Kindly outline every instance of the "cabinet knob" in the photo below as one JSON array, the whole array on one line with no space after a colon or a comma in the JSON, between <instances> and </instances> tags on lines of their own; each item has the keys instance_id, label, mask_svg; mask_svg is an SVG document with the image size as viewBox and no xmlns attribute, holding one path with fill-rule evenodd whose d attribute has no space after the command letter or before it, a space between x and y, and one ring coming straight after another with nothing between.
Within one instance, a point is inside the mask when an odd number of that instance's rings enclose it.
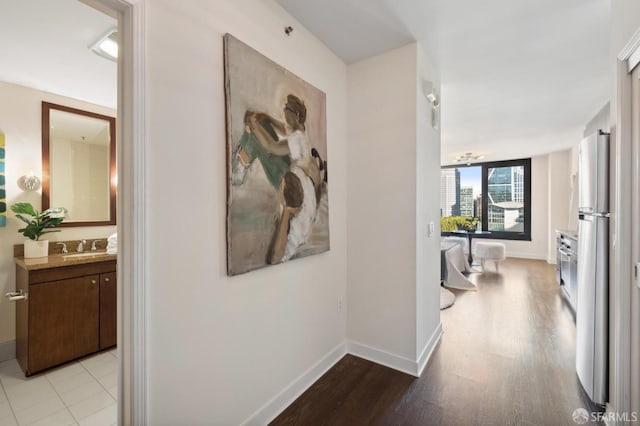
<instances>
[{"instance_id":1,"label":"cabinet knob","mask_svg":"<svg viewBox=\"0 0 640 426\"><path fill-rule=\"evenodd\" d=\"M96 284L97 283L96 280L92 279L91 282L91 284Z\"/></svg>"},{"instance_id":2,"label":"cabinet knob","mask_svg":"<svg viewBox=\"0 0 640 426\"><path fill-rule=\"evenodd\" d=\"M110 280L107 276L105 279L105 282L109 282Z\"/></svg>"}]
</instances>

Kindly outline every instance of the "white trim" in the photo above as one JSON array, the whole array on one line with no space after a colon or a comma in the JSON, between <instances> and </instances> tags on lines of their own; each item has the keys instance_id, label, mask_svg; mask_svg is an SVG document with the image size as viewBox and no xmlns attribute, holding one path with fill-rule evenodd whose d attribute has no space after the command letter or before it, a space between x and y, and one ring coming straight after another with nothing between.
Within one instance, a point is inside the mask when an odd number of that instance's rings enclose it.
<instances>
[{"instance_id":1,"label":"white trim","mask_svg":"<svg viewBox=\"0 0 640 426\"><path fill-rule=\"evenodd\" d=\"M421 376L426 366L434 351L442 337L443 333L442 323L440 322L429 340L426 344L418 358L417 365L417 377Z\"/></svg>"},{"instance_id":2,"label":"white trim","mask_svg":"<svg viewBox=\"0 0 640 426\"><path fill-rule=\"evenodd\" d=\"M533 260L542 260L547 261L547 255L530 254L526 253L512 253L510 252L507 257L508 258L528 259Z\"/></svg>"},{"instance_id":3,"label":"white trim","mask_svg":"<svg viewBox=\"0 0 640 426\"><path fill-rule=\"evenodd\" d=\"M632 121L631 112L631 79L629 58L635 53L640 45L640 30L636 32L618 56L617 67L617 110L616 125L612 132L612 137L615 142L616 152L616 170L615 174L616 190L616 200L614 221L614 232L612 243L615 255L614 260L613 283L615 287L612 311L615 337L614 348L615 367L611 378L615 391L616 401L611 401L611 409L615 412L630 412L631 366L631 326L631 232L631 216L627 213L631 211L631 125Z\"/></svg>"},{"instance_id":4,"label":"white trim","mask_svg":"<svg viewBox=\"0 0 640 426\"><path fill-rule=\"evenodd\" d=\"M118 425L143 425L147 424L146 323L146 289L148 273L148 265L146 257L146 157L147 135L146 127L145 54L145 0L80 0L85 3L117 19L121 43L118 65L118 134L117 141L118 163L118 210L117 219L119 235L118 264Z\"/></svg>"},{"instance_id":5,"label":"white trim","mask_svg":"<svg viewBox=\"0 0 640 426\"><path fill-rule=\"evenodd\" d=\"M0 362L7 361L16 358L16 340L11 340L0 343Z\"/></svg>"},{"instance_id":6,"label":"white trim","mask_svg":"<svg viewBox=\"0 0 640 426\"><path fill-rule=\"evenodd\" d=\"M147 370L146 363L147 329L146 319L147 313L146 286L149 273L146 252L146 149L147 145L145 73L145 0L121 0L129 3L129 13L123 16L130 33L122 32L125 47L127 43L131 47L122 57L120 72L123 76L123 83L120 88L122 97L121 107L123 118L128 119L124 130L130 143L123 145L119 155L119 168L128 184L119 190L119 223L122 224L123 238L119 238L124 265L119 270L125 279L124 283L119 287L123 294L120 317L123 321L120 330L125 340L125 355L121 361L122 374L126 380L121 380L120 389L127 398L119 408L120 424L147 425Z\"/></svg>"},{"instance_id":7,"label":"white trim","mask_svg":"<svg viewBox=\"0 0 640 426\"><path fill-rule=\"evenodd\" d=\"M432 334L432 335L421 352L418 360L414 360L354 341L347 341L347 353L405 373L417 377L421 375L439 342L443 334L442 324L440 322Z\"/></svg>"},{"instance_id":8,"label":"white trim","mask_svg":"<svg viewBox=\"0 0 640 426\"><path fill-rule=\"evenodd\" d=\"M417 377L417 362L399 355L394 354L354 341L348 341L347 346L347 352L353 355L370 361L405 373Z\"/></svg>"},{"instance_id":9,"label":"white trim","mask_svg":"<svg viewBox=\"0 0 640 426\"><path fill-rule=\"evenodd\" d=\"M310 368L295 379L273 398L261 407L247 419L240 424L245 425L261 425L270 423L331 368L344 357L347 353L394 369L417 377L421 375L438 344L443 334L442 324L440 322L422 351L418 361L413 361L401 356L396 355L353 341L349 341L341 343L323 357Z\"/></svg>"},{"instance_id":10,"label":"white trim","mask_svg":"<svg viewBox=\"0 0 640 426\"><path fill-rule=\"evenodd\" d=\"M636 66L640 63L640 29L638 29L628 42L626 46L623 48L618 56L619 60L627 62L627 68L626 72L631 73Z\"/></svg>"},{"instance_id":11,"label":"white trim","mask_svg":"<svg viewBox=\"0 0 640 426\"><path fill-rule=\"evenodd\" d=\"M282 412L334 365L347 354L347 344L344 342L337 346L311 367L294 380L272 399L260 408L246 420L241 425L261 425L268 424Z\"/></svg>"}]
</instances>

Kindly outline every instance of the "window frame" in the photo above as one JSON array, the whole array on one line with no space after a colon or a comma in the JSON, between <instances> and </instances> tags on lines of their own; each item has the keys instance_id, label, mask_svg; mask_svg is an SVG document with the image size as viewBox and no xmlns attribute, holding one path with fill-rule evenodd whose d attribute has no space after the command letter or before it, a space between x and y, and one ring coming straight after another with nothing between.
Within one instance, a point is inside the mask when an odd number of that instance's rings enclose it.
<instances>
[{"instance_id":1,"label":"window frame","mask_svg":"<svg viewBox=\"0 0 640 426\"><path fill-rule=\"evenodd\" d=\"M481 229L490 233L474 235L474 238L531 241L531 224L533 219L531 213L531 158L474 163L468 165L464 164L458 164L441 166L441 170L445 169L456 168L481 167L482 193L482 213ZM523 232L493 231L488 231L488 170L492 168L513 167L524 166L524 213L525 219ZM453 232L441 231L441 236L455 236L460 234Z\"/></svg>"}]
</instances>

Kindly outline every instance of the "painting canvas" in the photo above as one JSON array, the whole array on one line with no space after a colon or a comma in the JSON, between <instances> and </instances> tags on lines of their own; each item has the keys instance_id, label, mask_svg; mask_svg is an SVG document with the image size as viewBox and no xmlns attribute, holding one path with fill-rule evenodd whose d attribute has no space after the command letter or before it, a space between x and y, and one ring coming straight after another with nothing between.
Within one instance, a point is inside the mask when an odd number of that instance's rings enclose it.
<instances>
[{"instance_id":1,"label":"painting canvas","mask_svg":"<svg viewBox=\"0 0 640 426\"><path fill-rule=\"evenodd\" d=\"M280 66L227 33L224 38L227 130L227 259L228 275L234 275L329 250L328 169L326 131L326 94Z\"/></svg>"},{"instance_id":2,"label":"painting canvas","mask_svg":"<svg viewBox=\"0 0 640 426\"><path fill-rule=\"evenodd\" d=\"M0 131L0 227L5 227L7 218L7 209L5 179L5 135Z\"/></svg>"}]
</instances>

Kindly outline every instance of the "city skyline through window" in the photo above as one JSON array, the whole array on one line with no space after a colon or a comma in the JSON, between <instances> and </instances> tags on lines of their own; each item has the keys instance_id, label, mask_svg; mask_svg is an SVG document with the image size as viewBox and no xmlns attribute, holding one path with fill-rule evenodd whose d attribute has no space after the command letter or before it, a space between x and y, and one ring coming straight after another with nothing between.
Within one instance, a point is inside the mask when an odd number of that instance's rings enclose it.
<instances>
[{"instance_id":1,"label":"city skyline through window","mask_svg":"<svg viewBox=\"0 0 640 426\"><path fill-rule=\"evenodd\" d=\"M491 232L490 238L530 240L531 219L530 214L530 159L486 163L477 163L472 166L452 167L442 167L441 172L441 229L443 233L459 230L479 230Z\"/></svg>"},{"instance_id":2,"label":"city skyline through window","mask_svg":"<svg viewBox=\"0 0 640 426\"><path fill-rule=\"evenodd\" d=\"M482 168L470 166L471 167L463 167L458 169L460 172L460 183L461 187L473 187L473 197L475 198L481 195L482 189Z\"/></svg>"}]
</instances>

